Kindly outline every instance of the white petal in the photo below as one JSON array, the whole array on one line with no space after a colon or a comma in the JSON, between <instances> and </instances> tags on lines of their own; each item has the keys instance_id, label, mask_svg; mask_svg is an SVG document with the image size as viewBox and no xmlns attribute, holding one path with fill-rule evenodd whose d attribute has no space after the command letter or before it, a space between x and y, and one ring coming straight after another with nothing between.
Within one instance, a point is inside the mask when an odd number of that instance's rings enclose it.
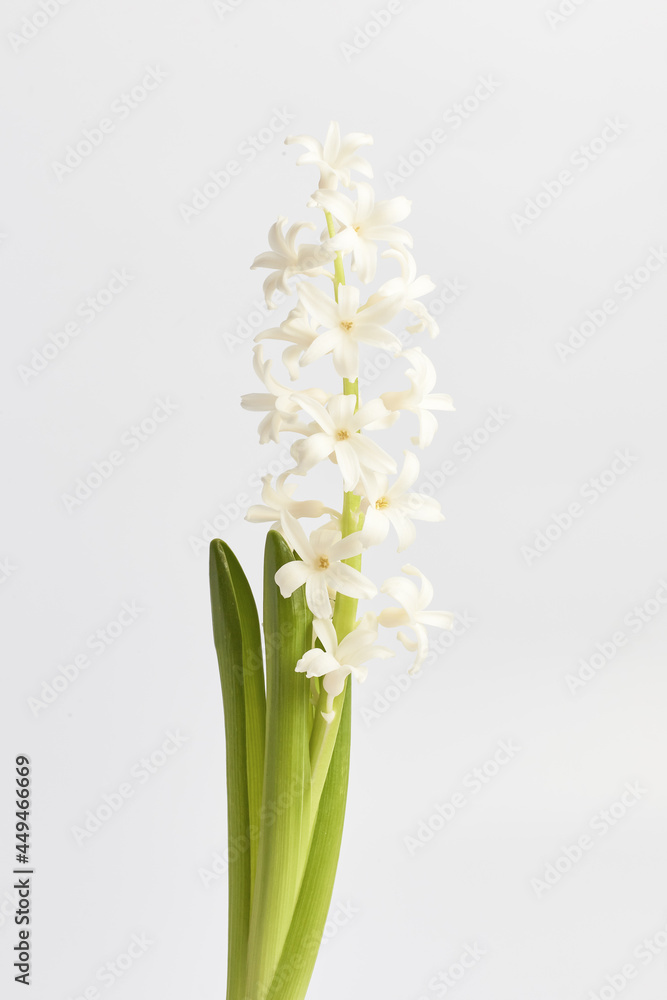
<instances>
[{"instance_id":1,"label":"white petal","mask_svg":"<svg viewBox=\"0 0 667 1000\"><path fill-rule=\"evenodd\" d=\"M400 227L391 225L373 225L366 227L365 232L366 236L372 239L387 241L391 243L404 242L411 248L413 244L412 235L406 230Z\"/></svg>"},{"instance_id":2,"label":"white petal","mask_svg":"<svg viewBox=\"0 0 667 1000\"><path fill-rule=\"evenodd\" d=\"M347 253L356 246L358 239L358 234L352 226L347 226L334 236L328 239L323 245L325 249L344 254Z\"/></svg>"},{"instance_id":3,"label":"white petal","mask_svg":"<svg viewBox=\"0 0 667 1000\"><path fill-rule=\"evenodd\" d=\"M344 688L346 678L350 671L339 665L339 668L325 674L322 682L324 689L331 698L334 698L341 694Z\"/></svg>"},{"instance_id":4,"label":"white petal","mask_svg":"<svg viewBox=\"0 0 667 1000\"><path fill-rule=\"evenodd\" d=\"M389 520L381 511L371 506L366 513L363 526L361 533L366 547L379 544L384 541L387 536L389 528Z\"/></svg>"},{"instance_id":5,"label":"white petal","mask_svg":"<svg viewBox=\"0 0 667 1000\"><path fill-rule=\"evenodd\" d=\"M400 505L400 509L406 512L411 518L428 522L439 522L445 519L438 501L434 498L416 493L405 494L404 501Z\"/></svg>"},{"instance_id":6,"label":"white petal","mask_svg":"<svg viewBox=\"0 0 667 1000\"><path fill-rule=\"evenodd\" d=\"M300 300L313 318L317 323L328 328L336 327L340 321L340 315L338 306L334 299L327 295L317 286L306 281L298 283L297 290Z\"/></svg>"},{"instance_id":7,"label":"white petal","mask_svg":"<svg viewBox=\"0 0 667 1000\"><path fill-rule=\"evenodd\" d=\"M286 563L277 570L275 576L275 581L279 588L283 598L289 597L300 587L305 583L308 578L309 573L311 572L304 562L298 560L294 560Z\"/></svg>"},{"instance_id":8,"label":"white petal","mask_svg":"<svg viewBox=\"0 0 667 1000\"><path fill-rule=\"evenodd\" d=\"M352 337L340 331L341 335L337 340L333 350L333 354L334 366L337 372L342 378L346 378L350 381L354 381L358 378L359 366L359 351L357 341Z\"/></svg>"},{"instance_id":9,"label":"white petal","mask_svg":"<svg viewBox=\"0 0 667 1000\"><path fill-rule=\"evenodd\" d=\"M326 577L328 571L320 571L318 572L311 572L306 581L306 600L309 608L315 617L320 618L326 618L331 616L331 605L328 593Z\"/></svg>"},{"instance_id":10,"label":"white petal","mask_svg":"<svg viewBox=\"0 0 667 1000\"><path fill-rule=\"evenodd\" d=\"M290 398L294 400L298 405L302 409L310 415L320 426L324 432L330 435L335 433L336 427L329 413L322 404L305 394L293 394Z\"/></svg>"},{"instance_id":11,"label":"white petal","mask_svg":"<svg viewBox=\"0 0 667 1000\"><path fill-rule=\"evenodd\" d=\"M361 312L362 317L371 323L382 325L390 321L400 312L403 305L404 297L401 293L385 296L375 295L371 297Z\"/></svg>"},{"instance_id":12,"label":"white petal","mask_svg":"<svg viewBox=\"0 0 667 1000\"><path fill-rule=\"evenodd\" d=\"M293 456L297 462L296 472L300 475L306 474L316 465L332 454L335 442L331 436L323 432L314 434L299 442L298 450L292 449Z\"/></svg>"},{"instance_id":13,"label":"white petal","mask_svg":"<svg viewBox=\"0 0 667 1000\"><path fill-rule=\"evenodd\" d=\"M360 434L355 434L349 440L355 449L362 465L379 472L392 473L396 472L396 463L393 458L389 455L375 442L370 440L370 438Z\"/></svg>"},{"instance_id":14,"label":"white petal","mask_svg":"<svg viewBox=\"0 0 667 1000\"><path fill-rule=\"evenodd\" d=\"M451 629L455 621L455 615L449 612L431 611L421 611L416 619L422 624L437 627L443 629Z\"/></svg>"},{"instance_id":15,"label":"white petal","mask_svg":"<svg viewBox=\"0 0 667 1000\"><path fill-rule=\"evenodd\" d=\"M388 411L382 400L378 399L373 399L362 405L353 417L352 424L353 428L357 430L370 425L387 417Z\"/></svg>"},{"instance_id":16,"label":"white petal","mask_svg":"<svg viewBox=\"0 0 667 1000\"><path fill-rule=\"evenodd\" d=\"M264 523L279 520L280 511L277 509L273 509L267 506L259 505L253 505L246 511L245 520L252 523Z\"/></svg>"},{"instance_id":17,"label":"white petal","mask_svg":"<svg viewBox=\"0 0 667 1000\"><path fill-rule=\"evenodd\" d=\"M355 241L353 248L353 259L352 270L358 274L360 280L365 284L369 283L374 279L377 268L377 246L372 240L360 238Z\"/></svg>"},{"instance_id":18,"label":"white petal","mask_svg":"<svg viewBox=\"0 0 667 1000\"><path fill-rule=\"evenodd\" d=\"M358 455L356 450L352 446L349 440L334 443L334 450L336 458L343 480L343 487L345 492L349 492L353 490L359 480L361 473L361 469Z\"/></svg>"},{"instance_id":19,"label":"white petal","mask_svg":"<svg viewBox=\"0 0 667 1000\"><path fill-rule=\"evenodd\" d=\"M384 593L396 600L410 615L417 609L419 598L419 592L412 582L401 577L389 577L383 584L380 589L382 593Z\"/></svg>"},{"instance_id":20,"label":"white petal","mask_svg":"<svg viewBox=\"0 0 667 1000\"><path fill-rule=\"evenodd\" d=\"M404 451L404 463L401 471L391 488L391 496L399 496L405 493L408 488L415 482L419 474L420 468L420 464L418 458L412 452Z\"/></svg>"},{"instance_id":21,"label":"white petal","mask_svg":"<svg viewBox=\"0 0 667 1000\"><path fill-rule=\"evenodd\" d=\"M404 196L399 196L376 203L373 214L373 223L377 225L392 224L403 220L410 214L411 208L411 201Z\"/></svg>"},{"instance_id":22,"label":"white petal","mask_svg":"<svg viewBox=\"0 0 667 1000\"><path fill-rule=\"evenodd\" d=\"M335 353L344 336L343 331L339 328L318 335L303 355L300 362L300 366L306 366L334 350L334 358Z\"/></svg>"},{"instance_id":23,"label":"white petal","mask_svg":"<svg viewBox=\"0 0 667 1000\"><path fill-rule=\"evenodd\" d=\"M351 429L357 426L354 422L354 411L356 403L356 399L354 395L340 393L331 397L328 404L328 409L332 423L332 432L343 429Z\"/></svg>"},{"instance_id":24,"label":"white petal","mask_svg":"<svg viewBox=\"0 0 667 1000\"><path fill-rule=\"evenodd\" d=\"M339 669L340 665L334 656L317 648L307 651L304 655L297 663L295 668L296 672L305 673L309 678L322 676L328 672Z\"/></svg>"},{"instance_id":25,"label":"white petal","mask_svg":"<svg viewBox=\"0 0 667 1000\"><path fill-rule=\"evenodd\" d=\"M313 200L325 210L329 212L338 219L346 226L352 225L355 215L354 203L344 194L336 191L320 190L313 196Z\"/></svg>"},{"instance_id":26,"label":"white petal","mask_svg":"<svg viewBox=\"0 0 667 1000\"><path fill-rule=\"evenodd\" d=\"M360 554L364 548L364 544L362 532L353 532L335 542L330 549L330 556L332 560L346 560Z\"/></svg>"},{"instance_id":27,"label":"white petal","mask_svg":"<svg viewBox=\"0 0 667 1000\"><path fill-rule=\"evenodd\" d=\"M333 656L335 656L338 645L336 633L331 619L327 618L318 618L313 621L313 630L318 639L322 642L324 649Z\"/></svg>"},{"instance_id":28,"label":"white petal","mask_svg":"<svg viewBox=\"0 0 667 1000\"><path fill-rule=\"evenodd\" d=\"M382 610L378 616L378 623L382 626L388 628L395 628L408 625L411 620L403 608L396 608L390 607Z\"/></svg>"},{"instance_id":29,"label":"white petal","mask_svg":"<svg viewBox=\"0 0 667 1000\"><path fill-rule=\"evenodd\" d=\"M429 394L424 401L423 405L427 407L429 410L450 411L455 410L451 395L445 394Z\"/></svg>"},{"instance_id":30,"label":"white petal","mask_svg":"<svg viewBox=\"0 0 667 1000\"><path fill-rule=\"evenodd\" d=\"M338 591L353 598L366 599L372 598L378 592L373 582L352 567L344 563L336 563L325 571L332 586Z\"/></svg>"},{"instance_id":31,"label":"white petal","mask_svg":"<svg viewBox=\"0 0 667 1000\"><path fill-rule=\"evenodd\" d=\"M281 522L283 526L283 533L294 551L295 549L306 563L313 563L315 556L311 544L303 528L295 517L284 509L281 515Z\"/></svg>"},{"instance_id":32,"label":"white petal","mask_svg":"<svg viewBox=\"0 0 667 1000\"><path fill-rule=\"evenodd\" d=\"M389 508L387 512L387 517L391 522L396 532L398 543L398 552L402 551L414 542L416 535L416 527L409 518L402 514Z\"/></svg>"},{"instance_id":33,"label":"white petal","mask_svg":"<svg viewBox=\"0 0 667 1000\"><path fill-rule=\"evenodd\" d=\"M411 438L413 444L417 444L422 449L430 446L438 427L437 419L428 410L420 409L418 414L419 424L419 436Z\"/></svg>"},{"instance_id":34,"label":"white petal","mask_svg":"<svg viewBox=\"0 0 667 1000\"><path fill-rule=\"evenodd\" d=\"M359 289L351 285L340 285L338 291L339 320L349 320L354 318L359 307Z\"/></svg>"}]
</instances>

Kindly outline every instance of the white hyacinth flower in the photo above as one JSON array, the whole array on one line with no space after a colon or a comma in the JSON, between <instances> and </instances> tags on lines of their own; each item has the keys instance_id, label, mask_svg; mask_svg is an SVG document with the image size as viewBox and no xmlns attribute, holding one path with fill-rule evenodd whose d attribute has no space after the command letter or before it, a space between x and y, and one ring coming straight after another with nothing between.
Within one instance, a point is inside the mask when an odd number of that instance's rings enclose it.
<instances>
[{"instance_id":1,"label":"white hyacinth flower","mask_svg":"<svg viewBox=\"0 0 667 1000\"><path fill-rule=\"evenodd\" d=\"M407 650L418 653L408 672L412 674L418 671L428 652L428 638L425 626L433 626L450 630L454 623L454 614L447 612L426 610L433 599L433 588L423 573L413 566L408 564L401 567L404 573L418 577L422 583L419 589L413 582L400 577L392 577L386 580L381 588L381 592L388 595L398 602L399 607L383 609L378 618L378 624L390 628L398 628L397 637ZM415 638L411 639L402 629L409 628L414 634Z\"/></svg>"},{"instance_id":2,"label":"white hyacinth flower","mask_svg":"<svg viewBox=\"0 0 667 1000\"><path fill-rule=\"evenodd\" d=\"M302 433L307 433L307 426L298 418L301 407L299 397L292 388L283 385L274 378L271 372L272 362L264 359L261 345L257 345L254 349L253 365L258 376L264 383L268 391L264 393L248 393L240 398L243 409L267 413L259 425L259 441L263 444L269 441L279 442L279 435L282 431ZM303 396L308 396L321 403L328 401L329 394L317 387L304 391Z\"/></svg>"},{"instance_id":3,"label":"white hyacinth flower","mask_svg":"<svg viewBox=\"0 0 667 1000\"><path fill-rule=\"evenodd\" d=\"M431 361L420 348L410 348L401 353L413 366L405 372L411 384L410 389L400 392L385 392L380 397L390 411L407 411L415 414L419 422L419 435L410 439L422 449L431 444L438 425L435 417L431 411L454 411L452 397L446 394L431 393L436 381L436 371Z\"/></svg>"},{"instance_id":4,"label":"white hyacinth flower","mask_svg":"<svg viewBox=\"0 0 667 1000\"><path fill-rule=\"evenodd\" d=\"M333 518L338 516L338 512L326 507L321 500L302 500L294 499L293 494L297 483L286 484L287 478L294 473L292 469L279 475L273 487L273 478L270 473L262 477L263 488L261 494L262 504L251 505L245 516L246 520L253 523L273 522L270 527L276 530L281 530L281 514L286 511L296 518L318 518L326 514L331 514Z\"/></svg>"},{"instance_id":5,"label":"white hyacinth flower","mask_svg":"<svg viewBox=\"0 0 667 1000\"><path fill-rule=\"evenodd\" d=\"M401 552L413 542L416 536L416 528L412 520L418 520L434 522L444 520L438 501L431 497L419 493L407 492L419 475L419 461L413 453L406 451L403 468L393 484L389 486L387 476L369 477L366 483L366 498L363 534L367 546L380 544L387 536L391 524L395 530L398 541L398 551Z\"/></svg>"},{"instance_id":6,"label":"white hyacinth flower","mask_svg":"<svg viewBox=\"0 0 667 1000\"><path fill-rule=\"evenodd\" d=\"M341 471L344 491L351 491L371 473L396 472L396 463L378 444L359 432L364 428L369 429L387 427L394 419L380 399L372 400L355 412L356 398L352 395L339 394L330 398L326 408L313 399L300 398L300 407L313 418L317 426L307 437L298 440L292 447L292 454L297 462L295 473L303 475L327 457L334 457Z\"/></svg>"},{"instance_id":7,"label":"white hyacinth flower","mask_svg":"<svg viewBox=\"0 0 667 1000\"><path fill-rule=\"evenodd\" d=\"M318 167L320 171L319 188L336 189L338 181L348 188L355 186L351 176L351 170L355 170L368 178L374 177L370 163L356 152L361 145L371 145L374 139L368 134L356 132L347 134L341 139L339 123L331 121L323 144L312 136L304 135L287 136L284 143L303 145L308 151L297 158L297 165L313 165Z\"/></svg>"},{"instance_id":8,"label":"white hyacinth flower","mask_svg":"<svg viewBox=\"0 0 667 1000\"><path fill-rule=\"evenodd\" d=\"M300 361L302 355L317 337L317 326L312 323L304 305L299 301L279 327L260 332L255 338L256 343L266 340L286 341L292 345L284 350L282 356L282 361L293 381L301 376Z\"/></svg>"},{"instance_id":9,"label":"white hyacinth flower","mask_svg":"<svg viewBox=\"0 0 667 1000\"><path fill-rule=\"evenodd\" d=\"M313 222L302 222L293 224L285 234L283 230L288 220L284 217L279 217L276 223L270 228L268 239L271 250L262 253L255 257L250 269L271 268L273 272L264 280L263 289L267 306L272 309L276 307L272 297L278 289L288 297L293 291L287 283L288 279L300 273L313 276L327 273L325 265L333 259L334 255L328 248L321 244L303 244L297 247L296 240L302 229L315 230Z\"/></svg>"},{"instance_id":10,"label":"white hyacinth flower","mask_svg":"<svg viewBox=\"0 0 667 1000\"><path fill-rule=\"evenodd\" d=\"M418 333L426 328L431 338L435 338L439 332L438 324L428 311L425 305L417 300L435 290L435 284L428 275L417 276L416 261L407 248L401 245L395 245L384 251L381 257L397 259L401 267L401 274L390 279L379 288L379 295L385 295L401 294L404 298L404 308L413 313L418 322L405 327L409 333Z\"/></svg>"},{"instance_id":11,"label":"white hyacinth flower","mask_svg":"<svg viewBox=\"0 0 667 1000\"><path fill-rule=\"evenodd\" d=\"M346 678L351 674L360 682L364 681L367 675L367 661L374 659L383 659L393 656L392 652L384 647L375 645L378 633L376 619L368 612L347 635L339 643L331 619L314 619L313 624L313 632L324 648L316 647L306 652L296 665L296 672L305 673L308 678L322 677L322 685L328 696L327 703L327 711L322 713L327 723L333 720L333 699L343 691Z\"/></svg>"},{"instance_id":12,"label":"white hyacinth flower","mask_svg":"<svg viewBox=\"0 0 667 1000\"><path fill-rule=\"evenodd\" d=\"M401 351L401 344L398 338L383 325L395 317L403 307L402 295L383 297L359 309L359 289L352 286L343 285L339 286L337 302L318 288L301 282L298 287L299 298L315 322L325 328L306 350L301 359L301 365L306 365L332 352L334 366L339 375L350 380L357 379L359 367L359 347L361 343L384 349L396 354Z\"/></svg>"},{"instance_id":13,"label":"white hyacinth flower","mask_svg":"<svg viewBox=\"0 0 667 1000\"><path fill-rule=\"evenodd\" d=\"M352 252L352 268L365 285L374 279L377 267L378 241L387 241L391 243L404 243L412 247L412 238L408 231L395 225L409 215L411 203L405 196L399 196L376 203L373 189L370 184L360 183L357 187L357 202L353 201L341 192L331 191L318 191L313 197L317 204L333 215L344 227L322 245L328 249L345 254Z\"/></svg>"},{"instance_id":14,"label":"white hyacinth flower","mask_svg":"<svg viewBox=\"0 0 667 1000\"><path fill-rule=\"evenodd\" d=\"M365 547L359 531L342 538L340 532L327 527L317 529L308 537L298 521L289 512L283 512L281 519L283 535L301 559L286 563L277 570L275 579L283 597L288 597L304 584L307 605L316 618L330 618L332 613L329 588L356 599L373 597L377 591L377 587L357 570L342 561L359 555Z\"/></svg>"}]
</instances>

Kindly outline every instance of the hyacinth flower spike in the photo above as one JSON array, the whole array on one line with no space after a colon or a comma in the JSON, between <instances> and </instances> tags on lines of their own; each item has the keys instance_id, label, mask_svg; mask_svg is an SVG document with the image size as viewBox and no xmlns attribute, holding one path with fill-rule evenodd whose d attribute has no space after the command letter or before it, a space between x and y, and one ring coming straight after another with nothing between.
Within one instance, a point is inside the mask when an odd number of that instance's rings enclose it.
<instances>
[{"instance_id":1,"label":"hyacinth flower spike","mask_svg":"<svg viewBox=\"0 0 667 1000\"><path fill-rule=\"evenodd\" d=\"M414 542L419 521L430 531L443 518L438 501L415 490L421 465L407 443L428 448L438 428L433 412L453 409L450 397L434 391L438 373L418 342L405 348L406 337L434 336L439 329L421 298L434 289L430 278L418 275L410 233L399 225L410 215L410 202L401 196L377 202L371 183L373 169L359 150L373 142L366 132L343 133L333 121L323 142L305 134L285 140L305 148L296 163L319 170L318 184L305 201L317 218L288 225L282 215L269 231L269 251L258 254L252 266L269 270L263 289L268 307L277 309L276 292L288 299L286 318L257 335L252 366L263 387L242 396L243 409L260 414L259 443L288 445L292 465L262 479L261 499L247 511L247 521L270 525L266 539L261 621L253 592L238 561L223 539L213 540L210 550L211 603L225 719L229 883L227 1000L304 1000L328 914L341 843L349 769L352 683L361 682L394 652L378 642L378 628L415 655L411 670L417 670L428 654L429 627L451 628L453 615L429 610L433 589L424 575L408 563L402 575L376 582L362 572L363 553L380 544L402 551ZM388 351L397 386L375 398L360 400L359 373L366 351ZM333 496L320 496L307 480L320 483L333 476L337 481ZM364 288L384 266L389 271L372 295ZM385 597L395 604L376 610L360 604ZM318 243L313 235L323 214L325 225Z\"/></svg>"}]
</instances>

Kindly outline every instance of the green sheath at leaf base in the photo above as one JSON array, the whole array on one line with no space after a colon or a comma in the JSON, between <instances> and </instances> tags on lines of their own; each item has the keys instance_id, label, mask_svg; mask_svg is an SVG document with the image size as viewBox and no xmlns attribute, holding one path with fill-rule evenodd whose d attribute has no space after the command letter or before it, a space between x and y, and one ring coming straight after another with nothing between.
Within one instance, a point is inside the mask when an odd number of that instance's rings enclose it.
<instances>
[{"instance_id":1,"label":"green sheath at leaf base","mask_svg":"<svg viewBox=\"0 0 667 1000\"><path fill-rule=\"evenodd\" d=\"M307 864L295 912L276 973L266 1000L301 1000L305 997L314 967L330 906L342 837L347 795L350 751L351 711L351 692L349 682L341 697L340 724L320 802Z\"/></svg>"},{"instance_id":2,"label":"green sheath at leaf base","mask_svg":"<svg viewBox=\"0 0 667 1000\"><path fill-rule=\"evenodd\" d=\"M248 970L246 993L247 1000L264 1000L268 992L288 934L304 871L310 838L310 762L308 736L311 718L310 687L304 676L295 672L296 663L311 646L312 616L306 605L304 587L299 588L290 598L283 598L275 582L275 574L279 567L295 557L280 533L269 531L266 543L264 573L264 626L267 684L267 723L264 780L257 875L253 896L248 949Z\"/></svg>"}]
</instances>

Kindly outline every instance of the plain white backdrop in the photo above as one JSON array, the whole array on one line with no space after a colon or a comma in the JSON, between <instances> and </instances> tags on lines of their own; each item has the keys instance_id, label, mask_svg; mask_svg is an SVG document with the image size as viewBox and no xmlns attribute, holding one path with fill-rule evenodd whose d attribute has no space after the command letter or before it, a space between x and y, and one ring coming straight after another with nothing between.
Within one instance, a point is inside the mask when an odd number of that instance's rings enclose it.
<instances>
[{"instance_id":1,"label":"plain white backdrop","mask_svg":"<svg viewBox=\"0 0 667 1000\"><path fill-rule=\"evenodd\" d=\"M0 221L3 304L1 582L3 672L0 828L0 981L4 997L25 995L13 979L13 767L16 754L29 754L34 771L33 997L44 1000L92 997L216 1000L225 995L226 879L214 876L226 839L222 708L209 618L206 544L213 523L259 585L264 529L242 520L261 474L282 451L258 445L255 416L239 409L239 394L259 389L251 365L251 337L260 328L261 273L248 270L278 214L300 219L317 174L296 166L285 133L323 134L332 117L347 131L370 131L377 197L409 196L417 263L438 285L429 300L443 328L430 350L444 391L456 400L423 464L447 515L442 527L425 526L409 556L431 576L438 606L459 614L458 634L411 685L405 680L408 656L376 665L354 695L353 760L346 829L327 936L311 986L312 998L567 1000L664 1000L667 985L665 651L667 632L665 313L667 259L664 7L653 0L532 0L322 4L303 0L28 2L6 0L1 14L4 199ZM108 474L86 499L67 500L97 464ZM80 833L106 800L117 808L94 833ZM502 740L513 749L501 767L489 763ZM395 572L402 560L390 551L378 572ZM391 369L372 388L396 387Z\"/></svg>"}]
</instances>

